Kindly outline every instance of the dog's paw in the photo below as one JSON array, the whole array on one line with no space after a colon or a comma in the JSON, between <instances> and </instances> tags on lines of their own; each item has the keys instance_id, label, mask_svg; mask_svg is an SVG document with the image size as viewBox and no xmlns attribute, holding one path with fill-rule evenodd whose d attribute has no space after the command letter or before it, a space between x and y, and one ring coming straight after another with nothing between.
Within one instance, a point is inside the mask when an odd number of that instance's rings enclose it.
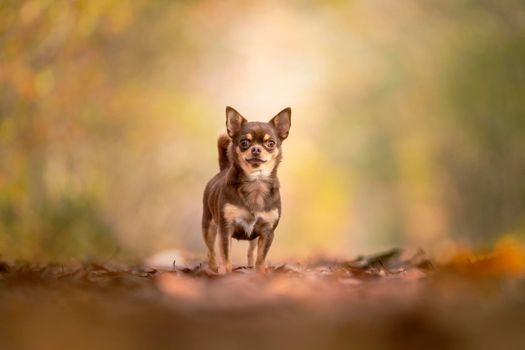
<instances>
[{"instance_id":1,"label":"dog's paw","mask_svg":"<svg viewBox=\"0 0 525 350\"><path fill-rule=\"evenodd\" d=\"M267 269L266 264L256 264L255 268L258 273L266 273L267 271Z\"/></svg>"},{"instance_id":2,"label":"dog's paw","mask_svg":"<svg viewBox=\"0 0 525 350\"><path fill-rule=\"evenodd\" d=\"M208 258L208 264L207 262L208 269L216 273L218 272L218 266L217 264L214 256L212 256Z\"/></svg>"},{"instance_id":3,"label":"dog's paw","mask_svg":"<svg viewBox=\"0 0 525 350\"><path fill-rule=\"evenodd\" d=\"M223 264L219 269L219 273L223 274L227 274L232 273L232 267L231 263L226 263L228 264Z\"/></svg>"},{"instance_id":4,"label":"dog's paw","mask_svg":"<svg viewBox=\"0 0 525 350\"><path fill-rule=\"evenodd\" d=\"M218 267L216 264L209 264L209 262L207 266L209 270L215 273L218 273L219 272L219 268Z\"/></svg>"}]
</instances>

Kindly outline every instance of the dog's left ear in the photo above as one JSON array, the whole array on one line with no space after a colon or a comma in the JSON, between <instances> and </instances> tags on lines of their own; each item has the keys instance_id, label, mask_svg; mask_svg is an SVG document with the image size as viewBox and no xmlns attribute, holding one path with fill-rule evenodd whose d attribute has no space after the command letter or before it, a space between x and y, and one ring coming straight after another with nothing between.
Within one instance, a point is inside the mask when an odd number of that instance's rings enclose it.
<instances>
[{"instance_id":1,"label":"dog's left ear","mask_svg":"<svg viewBox=\"0 0 525 350\"><path fill-rule=\"evenodd\" d=\"M269 122L276 130L280 139L282 140L286 139L289 133L289 130L291 126L291 108L289 107L284 109L275 116Z\"/></svg>"}]
</instances>

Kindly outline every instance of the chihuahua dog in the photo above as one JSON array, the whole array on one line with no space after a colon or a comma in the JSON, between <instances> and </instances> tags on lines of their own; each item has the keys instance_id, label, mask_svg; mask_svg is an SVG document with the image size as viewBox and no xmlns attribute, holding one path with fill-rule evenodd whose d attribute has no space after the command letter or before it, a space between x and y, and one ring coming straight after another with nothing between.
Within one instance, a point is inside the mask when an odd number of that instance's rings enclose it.
<instances>
[{"instance_id":1,"label":"chihuahua dog","mask_svg":"<svg viewBox=\"0 0 525 350\"><path fill-rule=\"evenodd\" d=\"M230 254L232 238L249 241L248 257L248 266L254 267L254 251L257 246L256 269L262 273L266 270L265 260L273 240L275 230L281 217L281 203L277 170L282 158L282 142L287 138L291 124L291 108L285 108L268 122L248 122L241 114L231 107L226 107L226 121L227 135L219 136L218 147L220 172L209 181L204 191L203 202L202 231L208 250L208 265L211 270L218 271L215 252L215 239L219 236L219 248L225 272L231 272L232 268Z\"/></svg>"}]
</instances>

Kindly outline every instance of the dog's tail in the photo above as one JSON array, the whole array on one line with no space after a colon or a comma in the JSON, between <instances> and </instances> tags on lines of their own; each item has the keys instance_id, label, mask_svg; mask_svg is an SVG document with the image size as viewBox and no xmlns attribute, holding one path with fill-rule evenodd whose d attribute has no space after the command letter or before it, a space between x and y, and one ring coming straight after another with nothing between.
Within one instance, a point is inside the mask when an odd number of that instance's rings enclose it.
<instances>
[{"instance_id":1,"label":"dog's tail","mask_svg":"<svg viewBox=\"0 0 525 350\"><path fill-rule=\"evenodd\" d=\"M219 166L221 171L229 167L230 163L228 156L228 148L231 142L230 138L227 134L223 134L219 136L218 141Z\"/></svg>"}]
</instances>

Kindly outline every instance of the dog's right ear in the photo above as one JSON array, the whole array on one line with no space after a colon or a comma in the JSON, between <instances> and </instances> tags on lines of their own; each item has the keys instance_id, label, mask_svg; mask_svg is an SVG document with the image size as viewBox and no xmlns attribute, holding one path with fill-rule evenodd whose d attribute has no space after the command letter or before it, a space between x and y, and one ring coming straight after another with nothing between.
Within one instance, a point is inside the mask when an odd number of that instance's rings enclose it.
<instances>
[{"instance_id":1,"label":"dog's right ear","mask_svg":"<svg viewBox=\"0 0 525 350\"><path fill-rule=\"evenodd\" d=\"M238 112L233 108L228 106L226 108L226 126L228 135L232 138L239 132L242 126L247 120Z\"/></svg>"}]
</instances>

